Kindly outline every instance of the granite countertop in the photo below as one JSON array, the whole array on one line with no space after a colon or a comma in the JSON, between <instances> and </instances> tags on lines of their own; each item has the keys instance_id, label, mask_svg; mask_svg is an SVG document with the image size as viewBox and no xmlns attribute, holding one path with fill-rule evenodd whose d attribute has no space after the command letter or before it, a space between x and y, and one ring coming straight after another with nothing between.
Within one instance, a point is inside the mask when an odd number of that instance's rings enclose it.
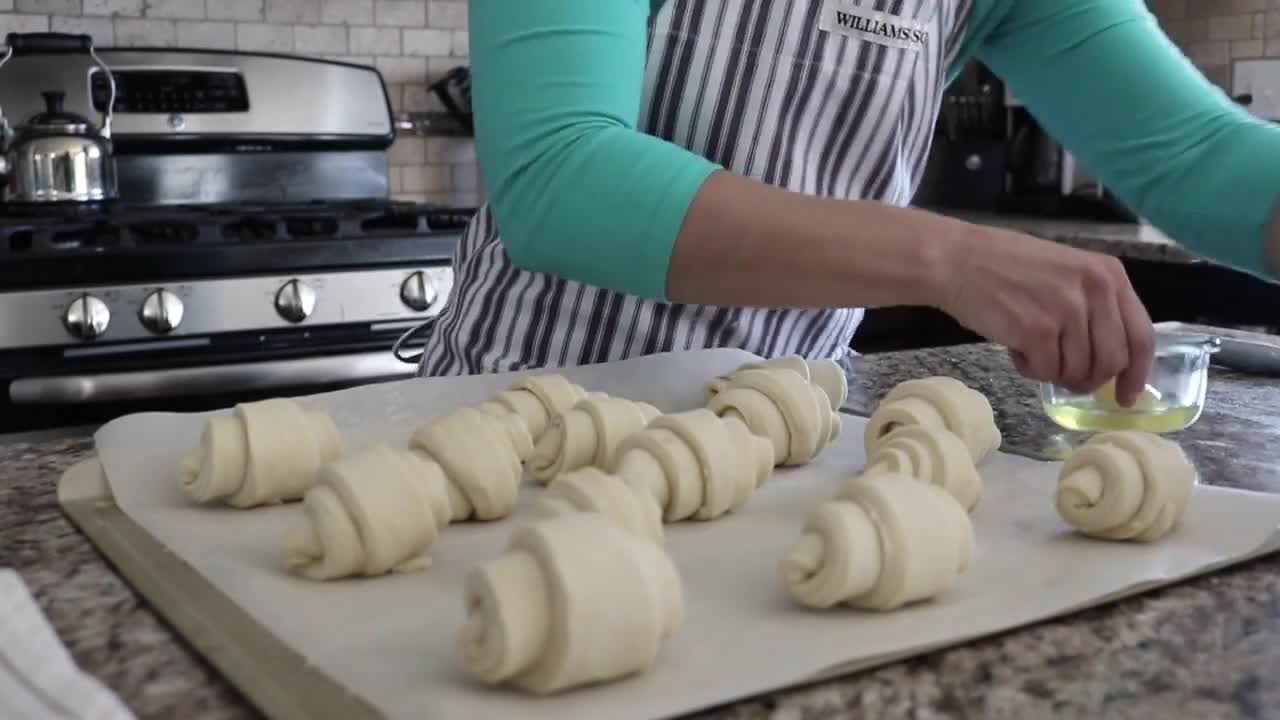
<instances>
[{"instance_id":1,"label":"granite countertop","mask_svg":"<svg viewBox=\"0 0 1280 720\"><path fill-rule=\"evenodd\" d=\"M1122 258L1179 263L1204 262L1201 258L1175 243L1152 226L1146 224L1063 219L962 211L946 211L946 215L977 224L994 226L1018 231L1037 237Z\"/></svg>"},{"instance_id":2,"label":"granite countertop","mask_svg":"<svg viewBox=\"0 0 1280 720\"><path fill-rule=\"evenodd\" d=\"M1272 556L1195 580L1067 617L841 679L761 697L697 715L706 719L935 717L1044 718L1280 717L1280 680L1272 670L1280 664L1280 556ZM257 717L256 713L151 612L60 513L53 490L60 472L92 450L88 437L0 445L0 566L16 567L81 667L107 683L141 717L180 717L204 720ZM1196 425L1176 436L1196 462L1206 483L1280 493L1280 381L1214 370L1206 412ZM1041 414L1032 385L1017 376L1004 353L985 344L868 356L859 360L850 396L850 408L865 414L890 387L904 379L939 374L955 376L990 396L1008 450L1035 455L1050 447L1056 429Z\"/></svg>"}]
</instances>

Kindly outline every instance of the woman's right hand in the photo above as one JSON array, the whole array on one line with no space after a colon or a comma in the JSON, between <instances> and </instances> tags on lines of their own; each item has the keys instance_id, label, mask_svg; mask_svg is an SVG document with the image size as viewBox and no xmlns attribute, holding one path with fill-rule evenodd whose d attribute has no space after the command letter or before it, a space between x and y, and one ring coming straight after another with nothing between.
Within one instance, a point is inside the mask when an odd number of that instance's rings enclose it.
<instances>
[{"instance_id":1,"label":"woman's right hand","mask_svg":"<svg viewBox=\"0 0 1280 720\"><path fill-rule=\"evenodd\" d=\"M1122 264L1116 258L997 228L969 225L951 249L952 268L939 296L939 307L969 329L1011 349L1017 370L1030 379L1059 384L1075 392L1091 392L1115 377L1117 401L1129 406L1144 388L1153 361L1154 333L1150 317L1132 287Z\"/></svg>"}]
</instances>

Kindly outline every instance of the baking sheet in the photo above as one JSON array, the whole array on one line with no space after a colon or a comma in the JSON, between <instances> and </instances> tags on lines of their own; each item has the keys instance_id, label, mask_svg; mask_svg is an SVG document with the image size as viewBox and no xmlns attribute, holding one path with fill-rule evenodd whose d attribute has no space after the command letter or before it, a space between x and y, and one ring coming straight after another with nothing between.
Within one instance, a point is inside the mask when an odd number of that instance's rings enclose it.
<instances>
[{"instance_id":1,"label":"baking sheet","mask_svg":"<svg viewBox=\"0 0 1280 720\"><path fill-rule=\"evenodd\" d=\"M842 478L862 465L862 419L846 416L843 435L809 467L778 471L742 511L711 523L668 525L667 544L686 584L687 624L666 645L656 667L647 675L546 699L472 685L455 669L455 636L463 620L461 580L471 567L498 554L539 490L529 485L513 518L498 523L452 525L437 540L432 568L422 574L322 583L299 580L282 570L281 539L301 513L297 505L244 511L194 507L178 488L175 470L184 451L196 443L206 414L149 413L122 418L103 427L96 436L98 454L118 506L130 519L187 563L313 668L389 718L458 717L656 718L668 717L1023 625L1199 573L1279 548L1280 497L1205 487L1198 488L1181 528L1157 545L1094 542L1072 535L1053 511L1051 494L1058 466L1000 453L984 463L985 495L973 515L978 542L976 563L954 590L935 601L888 614L807 611L791 604L778 578L777 565L815 505L831 496ZM352 446L379 439L402 445L417 424L510 385L511 375L409 380L303 398L304 404L329 410ZM665 411L697 407L705 380L753 357L735 350L660 355L562 371L588 388L652 402Z\"/></svg>"}]
</instances>

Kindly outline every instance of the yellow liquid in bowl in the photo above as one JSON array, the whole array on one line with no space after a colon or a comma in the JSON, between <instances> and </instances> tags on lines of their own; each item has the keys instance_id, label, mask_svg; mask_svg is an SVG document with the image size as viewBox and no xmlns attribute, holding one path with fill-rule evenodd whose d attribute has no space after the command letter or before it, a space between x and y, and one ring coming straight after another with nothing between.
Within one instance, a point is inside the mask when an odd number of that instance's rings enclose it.
<instances>
[{"instance_id":1,"label":"yellow liquid in bowl","mask_svg":"<svg viewBox=\"0 0 1280 720\"><path fill-rule=\"evenodd\" d=\"M1074 431L1095 432L1125 430L1137 430L1155 433L1166 433L1180 430L1190 425L1199 415L1201 409L1193 406L1170 406L1158 401L1142 411L1126 410L1111 410L1101 406L1092 398L1083 398L1077 403L1066 402L1054 404L1044 403L1045 411L1054 422L1063 427Z\"/></svg>"}]
</instances>

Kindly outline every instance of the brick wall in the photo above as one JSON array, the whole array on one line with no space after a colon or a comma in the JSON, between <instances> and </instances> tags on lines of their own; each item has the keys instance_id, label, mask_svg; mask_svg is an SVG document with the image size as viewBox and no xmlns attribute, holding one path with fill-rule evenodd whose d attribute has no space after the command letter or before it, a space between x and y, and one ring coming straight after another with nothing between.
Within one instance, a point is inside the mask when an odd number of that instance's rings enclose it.
<instances>
[{"instance_id":1,"label":"brick wall","mask_svg":"<svg viewBox=\"0 0 1280 720\"><path fill-rule=\"evenodd\" d=\"M1230 92L1232 60L1265 57L1280 57L1280 0L1148 0L1148 5L1170 37L1210 80Z\"/></svg>"},{"instance_id":2,"label":"brick wall","mask_svg":"<svg viewBox=\"0 0 1280 720\"><path fill-rule=\"evenodd\" d=\"M426 89L429 82L456 66L468 63L467 4L464 0L0 0L0 42L6 32L52 31L91 34L98 46L179 46L295 53L374 65L382 72L395 110L417 111L442 109ZM402 138L390 149L392 189L397 198L452 203L476 203L478 183L472 141L458 138Z\"/></svg>"}]
</instances>

